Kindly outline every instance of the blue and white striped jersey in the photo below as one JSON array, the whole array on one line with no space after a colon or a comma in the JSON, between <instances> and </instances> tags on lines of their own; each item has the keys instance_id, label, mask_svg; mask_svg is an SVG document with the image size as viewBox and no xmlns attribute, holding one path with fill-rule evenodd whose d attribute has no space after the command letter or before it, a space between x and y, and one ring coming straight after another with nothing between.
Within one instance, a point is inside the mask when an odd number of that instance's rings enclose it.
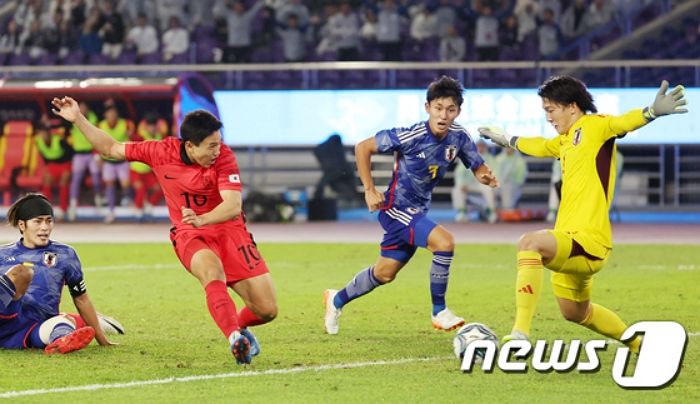
<instances>
[{"instance_id":1,"label":"blue and white striped jersey","mask_svg":"<svg viewBox=\"0 0 700 404\"><path fill-rule=\"evenodd\" d=\"M34 275L26 294L20 299L23 314L36 321L42 321L58 314L61 295L64 284L68 284L71 295L78 296L86 291L80 260L72 247L58 242L52 241L45 247L31 249L24 246L21 239L16 243L0 246L0 273L4 273L11 267L18 264L29 263L33 264Z\"/></svg>"},{"instance_id":2,"label":"blue and white striped jersey","mask_svg":"<svg viewBox=\"0 0 700 404\"><path fill-rule=\"evenodd\" d=\"M394 165L393 176L385 195L386 200L383 209L395 207L403 209L412 208L419 212L428 211L433 190L439 181L446 173L449 166L457 156L469 169L475 169L482 165L484 161L478 152L475 143L464 127L453 123L444 139L440 140L432 134L427 121L422 121L408 128L396 128L380 131L375 136L378 152L384 154L394 152L396 159Z\"/></svg>"}]
</instances>

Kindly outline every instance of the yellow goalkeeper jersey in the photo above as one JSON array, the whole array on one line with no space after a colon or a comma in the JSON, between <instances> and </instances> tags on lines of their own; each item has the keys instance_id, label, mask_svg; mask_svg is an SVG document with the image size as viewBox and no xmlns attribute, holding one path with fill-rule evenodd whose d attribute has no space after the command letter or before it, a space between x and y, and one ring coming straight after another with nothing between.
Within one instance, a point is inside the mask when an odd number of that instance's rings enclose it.
<instances>
[{"instance_id":1,"label":"yellow goalkeeper jersey","mask_svg":"<svg viewBox=\"0 0 700 404\"><path fill-rule=\"evenodd\" d=\"M555 157L561 160L562 182L561 201L554 229L566 232L583 247L586 252L602 259L612 247L611 225L609 219L609 210L614 194L616 171L615 157L616 153L615 139L646 124L641 109L636 109L619 116L610 116L598 114L585 115L578 119L567 132L550 139L539 137L528 138L522 137L518 139L517 148L523 153L539 157Z\"/></svg>"}]
</instances>

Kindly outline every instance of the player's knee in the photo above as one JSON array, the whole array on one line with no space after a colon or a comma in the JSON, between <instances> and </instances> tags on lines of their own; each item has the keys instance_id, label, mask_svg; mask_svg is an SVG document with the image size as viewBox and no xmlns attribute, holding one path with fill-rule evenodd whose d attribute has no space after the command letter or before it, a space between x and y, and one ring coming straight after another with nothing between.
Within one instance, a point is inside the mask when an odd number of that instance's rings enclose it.
<instances>
[{"instance_id":1,"label":"player's knee","mask_svg":"<svg viewBox=\"0 0 700 404\"><path fill-rule=\"evenodd\" d=\"M454 251L455 247L455 243L454 238L451 234L448 234L448 235L444 237L437 241L435 247L435 251L440 251L447 252Z\"/></svg>"},{"instance_id":2,"label":"player's knee","mask_svg":"<svg viewBox=\"0 0 700 404\"><path fill-rule=\"evenodd\" d=\"M259 316L264 322L269 322L273 320L277 317L278 311L278 307L275 303L271 303L262 307Z\"/></svg>"},{"instance_id":3,"label":"player's knee","mask_svg":"<svg viewBox=\"0 0 700 404\"><path fill-rule=\"evenodd\" d=\"M34 272L32 268L28 266L22 264L18 264L10 268L5 274L12 282L14 284L16 292L15 299L20 297L25 294L32 280Z\"/></svg>"},{"instance_id":4,"label":"player's knee","mask_svg":"<svg viewBox=\"0 0 700 404\"><path fill-rule=\"evenodd\" d=\"M585 311L581 312L578 310L560 308L560 312L565 320L578 324L579 324L585 320L586 315Z\"/></svg>"},{"instance_id":5,"label":"player's knee","mask_svg":"<svg viewBox=\"0 0 700 404\"><path fill-rule=\"evenodd\" d=\"M376 267L375 268L374 273L374 277L380 282L383 284L390 283L396 278L397 272L393 271L381 270L378 271Z\"/></svg>"},{"instance_id":6,"label":"player's knee","mask_svg":"<svg viewBox=\"0 0 700 404\"><path fill-rule=\"evenodd\" d=\"M539 245L537 236L533 233L526 233L520 237L519 241L517 246L519 251L539 251Z\"/></svg>"}]
</instances>

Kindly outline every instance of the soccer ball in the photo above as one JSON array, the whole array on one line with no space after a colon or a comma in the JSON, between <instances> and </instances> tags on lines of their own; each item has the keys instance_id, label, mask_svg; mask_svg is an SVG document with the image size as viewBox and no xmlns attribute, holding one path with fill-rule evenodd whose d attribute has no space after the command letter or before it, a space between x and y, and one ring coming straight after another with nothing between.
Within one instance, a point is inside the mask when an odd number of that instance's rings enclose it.
<instances>
[{"instance_id":1,"label":"soccer ball","mask_svg":"<svg viewBox=\"0 0 700 404\"><path fill-rule=\"evenodd\" d=\"M458 358L463 359L468 345L473 342L479 340L489 340L494 342L498 341L497 335L489 328L483 324L474 322L466 324L459 329L453 340L454 353ZM480 348L475 351L475 363L482 363L485 353L485 349Z\"/></svg>"}]
</instances>

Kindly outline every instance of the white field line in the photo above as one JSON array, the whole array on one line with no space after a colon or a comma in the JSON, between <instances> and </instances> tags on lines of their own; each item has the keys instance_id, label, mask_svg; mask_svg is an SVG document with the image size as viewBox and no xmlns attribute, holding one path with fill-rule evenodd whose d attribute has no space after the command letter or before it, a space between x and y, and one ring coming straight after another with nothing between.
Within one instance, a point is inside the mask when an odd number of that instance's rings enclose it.
<instances>
[{"instance_id":1,"label":"white field line","mask_svg":"<svg viewBox=\"0 0 700 404\"><path fill-rule=\"evenodd\" d=\"M58 388L11 391L0 393L0 399L7 398L85 391L93 391L111 389L117 389L176 383L186 383L196 381L231 378L263 376L285 374L290 374L313 371L318 372L331 370L359 368L377 366L391 366L412 363L437 361L455 359L450 355L449 357L416 358L362 362L308 366L280 369L270 369L262 371L245 371L241 372L166 378L116 383L73 386ZM700 332L689 332L688 337L700 337Z\"/></svg>"},{"instance_id":2,"label":"white field line","mask_svg":"<svg viewBox=\"0 0 700 404\"><path fill-rule=\"evenodd\" d=\"M182 268L181 264L151 264L147 265L141 264L123 264L119 265L97 266L91 266L83 268L86 271L104 271L127 270L144 270L153 269L160 270L165 269Z\"/></svg>"},{"instance_id":3,"label":"white field line","mask_svg":"<svg viewBox=\"0 0 700 404\"><path fill-rule=\"evenodd\" d=\"M72 392L127 388L176 383L184 383L196 381L231 378L250 377L308 372L318 372L331 370L359 368L378 366L392 366L410 363L427 362L454 359L454 357L434 357L430 358L408 358L393 360L387 360L311 366L305 366L281 369L270 369L262 371L245 371L241 372L166 378L118 383L83 385L58 388L23 390L0 393L0 398L8 398Z\"/></svg>"}]
</instances>

